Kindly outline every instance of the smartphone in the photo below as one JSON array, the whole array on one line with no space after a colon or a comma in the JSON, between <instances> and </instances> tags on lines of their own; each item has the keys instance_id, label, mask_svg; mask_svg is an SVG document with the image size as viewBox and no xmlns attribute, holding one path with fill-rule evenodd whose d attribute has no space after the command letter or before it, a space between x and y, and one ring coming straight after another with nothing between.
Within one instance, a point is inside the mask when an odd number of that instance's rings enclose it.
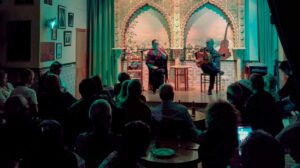
<instances>
[{"instance_id":1,"label":"smartphone","mask_svg":"<svg viewBox=\"0 0 300 168\"><path fill-rule=\"evenodd\" d=\"M238 137L239 145L241 145L241 144L249 135L252 131L252 130L251 126L238 126L238 131L237 129L238 133Z\"/></svg>"}]
</instances>

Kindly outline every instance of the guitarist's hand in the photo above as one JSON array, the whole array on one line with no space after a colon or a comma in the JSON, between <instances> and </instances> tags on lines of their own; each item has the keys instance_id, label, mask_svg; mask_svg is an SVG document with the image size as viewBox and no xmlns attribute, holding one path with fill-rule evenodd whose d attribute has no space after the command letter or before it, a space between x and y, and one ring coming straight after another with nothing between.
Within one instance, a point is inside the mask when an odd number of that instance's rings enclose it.
<instances>
[{"instance_id":1,"label":"guitarist's hand","mask_svg":"<svg viewBox=\"0 0 300 168\"><path fill-rule=\"evenodd\" d=\"M153 65L152 68L152 69L157 70L158 68L158 67Z\"/></svg>"}]
</instances>

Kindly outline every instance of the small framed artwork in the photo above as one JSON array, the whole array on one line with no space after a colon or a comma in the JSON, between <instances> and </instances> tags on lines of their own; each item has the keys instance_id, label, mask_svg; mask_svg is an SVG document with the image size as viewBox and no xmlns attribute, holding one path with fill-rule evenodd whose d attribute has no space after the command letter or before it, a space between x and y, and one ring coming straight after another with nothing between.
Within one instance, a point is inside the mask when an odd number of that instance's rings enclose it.
<instances>
[{"instance_id":1,"label":"small framed artwork","mask_svg":"<svg viewBox=\"0 0 300 168\"><path fill-rule=\"evenodd\" d=\"M41 46L40 45L41 49L41 61L44 62L54 60L54 51L55 43L53 42L43 42L40 44Z\"/></svg>"},{"instance_id":2,"label":"small framed artwork","mask_svg":"<svg viewBox=\"0 0 300 168\"><path fill-rule=\"evenodd\" d=\"M52 6L52 0L44 0L44 4L46 4Z\"/></svg>"},{"instance_id":3,"label":"small framed artwork","mask_svg":"<svg viewBox=\"0 0 300 168\"><path fill-rule=\"evenodd\" d=\"M72 31L64 31L64 46L71 46L72 38Z\"/></svg>"},{"instance_id":4,"label":"small framed artwork","mask_svg":"<svg viewBox=\"0 0 300 168\"><path fill-rule=\"evenodd\" d=\"M61 59L62 57L62 43L56 43L56 59Z\"/></svg>"},{"instance_id":5,"label":"small framed artwork","mask_svg":"<svg viewBox=\"0 0 300 168\"><path fill-rule=\"evenodd\" d=\"M51 30L51 40L57 40L57 29L55 28Z\"/></svg>"},{"instance_id":6,"label":"small framed artwork","mask_svg":"<svg viewBox=\"0 0 300 168\"><path fill-rule=\"evenodd\" d=\"M74 13L68 13L68 25L69 27L73 27L74 25Z\"/></svg>"},{"instance_id":7,"label":"small framed artwork","mask_svg":"<svg viewBox=\"0 0 300 168\"><path fill-rule=\"evenodd\" d=\"M63 29L67 28L66 27L66 7L59 5L58 6L58 28Z\"/></svg>"}]
</instances>

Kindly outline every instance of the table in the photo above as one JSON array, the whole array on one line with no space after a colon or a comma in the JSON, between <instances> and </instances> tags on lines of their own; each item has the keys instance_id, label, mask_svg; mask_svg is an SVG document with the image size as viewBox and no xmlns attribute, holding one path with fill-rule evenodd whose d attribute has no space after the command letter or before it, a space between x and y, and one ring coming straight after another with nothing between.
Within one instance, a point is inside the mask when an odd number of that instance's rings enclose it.
<instances>
[{"instance_id":1,"label":"table","mask_svg":"<svg viewBox=\"0 0 300 168\"><path fill-rule=\"evenodd\" d=\"M181 65L173 65L175 66L170 66L171 69L174 69L175 83L175 90L179 90L179 78L180 76L184 77L184 90L187 91L189 86L187 85L189 85L188 82L188 69L193 67L189 66ZM181 71L182 73L179 72Z\"/></svg>"},{"instance_id":2,"label":"table","mask_svg":"<svg viewBox=\"0 0 300 168\"><path fill-rule=\"evenodd\" d=\"M158 141L152 141L150 146L148 150L147 151L146 156L141 157L141 163L147 168L197 168L199 161L198 151L199 145L195 143L177 140L160 140ZM174 156L167 158L159 158L154 156L151 151L151 150L156 148L155 147L162 148L172 148L176 152L175 156Z\"/></svg>"}]
</instances>

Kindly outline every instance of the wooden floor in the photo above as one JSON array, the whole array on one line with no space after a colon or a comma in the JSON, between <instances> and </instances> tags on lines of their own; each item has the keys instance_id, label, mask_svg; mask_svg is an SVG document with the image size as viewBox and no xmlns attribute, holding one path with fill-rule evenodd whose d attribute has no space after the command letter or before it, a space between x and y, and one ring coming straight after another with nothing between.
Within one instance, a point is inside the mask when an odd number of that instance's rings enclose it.
<instances>
[{"instance_id":1,"label":"wooden floor","mask_svg":"<svg viewBox=\"0 0 300 168\"><path fill-rule=\"evenodd\" d=\"M200 89L194 88L189 88L189 90L187 91L175 91L175 95L174 100L176 102L180 102L183 104L190 104L190 106L193 102L198 106L205 106L210 102L220 99L226 99L226 95L224 91L219 92L217 95L215 91L214 90L212 95L207 95L207 91L203 92L200 91ZM144 91L143 94L146 97L147 103L154 104L160 103L161 102L158 91L157 90L156 94L153 94L152 91Z\"/></svg>"}]
</instances>

